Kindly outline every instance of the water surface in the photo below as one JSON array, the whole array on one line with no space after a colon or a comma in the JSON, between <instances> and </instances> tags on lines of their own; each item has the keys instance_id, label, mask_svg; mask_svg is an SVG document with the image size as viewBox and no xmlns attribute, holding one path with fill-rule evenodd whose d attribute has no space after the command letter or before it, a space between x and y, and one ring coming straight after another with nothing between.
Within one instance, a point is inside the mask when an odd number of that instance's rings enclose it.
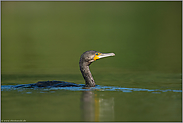
<instances>
[{"instance_id":1,"label":"water surface","mask_svg":"<svg viewBox=\"0 0 183 123\"><path fill-rule=\"evenodd\" d=\"M10 84L1 86L2 100L2 118L5 120L15 120L38 121L103 121L181 121L182 90L181 89L181 75L175 75L170 78L164 74L163 78L156 78L152 76L142 75L141 73L142 78L146 76L146 78L150 77L153 81L154 87L150 81L142 80L135 76L133 81L129 78L126 77L124 81L123 75L121 75L121 82L124 85L118 86L114 86L120 83L116 81L113 81L113 86L108 85L109 81L103 81L106 85L98 85L95 87L90 88L76 87L67 87L59 88L61 87L41 88L14 88L14 85ZM28 79L36 79L33 77L27 76L21 77L17 75L19 77L23 80L19 83L29 84L24 82ZM16 80L15 75L8 81ZM77 75L73 75L73 79L77 78ZM83 76L79 75L78 74L78 78ZM44 76L36 76L40 78ZM162 84L155 84L159 82ZM68 76L72 78L72 75ZM117 79L117 75L114 77ZM164 80L164 83L160 82ZM171 79L171 85L169 82ZM9 77L6 76L2 78ZM129 74L125 74L126 76ZM139 83L141 80L141 84Z\"/></svg>"}]
</instances>

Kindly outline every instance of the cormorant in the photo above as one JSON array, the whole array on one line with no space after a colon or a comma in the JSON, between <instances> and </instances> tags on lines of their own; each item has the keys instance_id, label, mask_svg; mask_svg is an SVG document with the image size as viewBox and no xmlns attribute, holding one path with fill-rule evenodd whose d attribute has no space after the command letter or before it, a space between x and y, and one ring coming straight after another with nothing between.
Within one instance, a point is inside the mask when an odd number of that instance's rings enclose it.
<instances>
[{"instance_id":1,"label":"cormorant","mask_svg":"<svg viewBox=\"0 0 183 123\"><path fill-rule=\"evenodd\" d=\"M97 51L91 50L89 51L87 51L82 54L80 58L79 64L81 73L82 73L83 77L85 80L85 87L95 87L95 82L90 71L89 66L91 63L101 58L112 56L116 56L115 55L114 53L102 53ZM80 87L80 85L73 83L61 81L40 81L34 84L17 85L16 87L29 87L27 88L36 87L34 86L39 87L72 87L72 86L76 87Z\"/></svg>"}]
</instances>

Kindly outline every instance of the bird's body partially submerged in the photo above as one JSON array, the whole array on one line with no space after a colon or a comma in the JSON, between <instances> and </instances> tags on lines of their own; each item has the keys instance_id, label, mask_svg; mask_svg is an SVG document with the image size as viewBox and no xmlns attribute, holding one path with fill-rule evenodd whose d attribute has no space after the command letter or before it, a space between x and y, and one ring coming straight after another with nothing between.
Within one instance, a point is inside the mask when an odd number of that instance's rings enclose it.
<instances>
[{"instance_id":1,"label":"bird's body partially submerged","mask_svg":"<svg viewBox=\"0 0 183 123\"><path fill-rule=\"evenodd\" d=\"M80 58L79 65L80 66L80 70L84 79L85 79L85 86L88 87L95 87L95 82L90 71L89 66L91 63L101 58L112 56L116 56L115 55L114 53L103 53L92 50L88 51L87 51L82 54ZM19 85L15 87L36 87L34 86L39 87L68 87L74 86L76 87L80 86L80 85L73 83L61 81L42 81L38 82L34 84L28 84L25 86L26 85ZM28 85L29 85L31 86L26 86Z\"/></svg>"}]
</instances>

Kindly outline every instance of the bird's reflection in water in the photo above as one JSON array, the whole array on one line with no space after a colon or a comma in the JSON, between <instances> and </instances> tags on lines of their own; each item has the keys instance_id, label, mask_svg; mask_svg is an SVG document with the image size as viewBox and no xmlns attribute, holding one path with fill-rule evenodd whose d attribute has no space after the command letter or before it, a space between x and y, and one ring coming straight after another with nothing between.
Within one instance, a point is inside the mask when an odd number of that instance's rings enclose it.
<instances>
[{"instance_id":1,"label":"bird's reflection in water","mask_svg":"<svg viewBox=\"0 0 183 123\"><path fill-rule=\"evenodd\" d=\"M101 94L100 97L92 91L84 91L81 96L81 100L82 120L85 121L96 121L94 122L101 121L114 121L114 98L107 99L103 99Z\"/></svg>"}]
</instances>

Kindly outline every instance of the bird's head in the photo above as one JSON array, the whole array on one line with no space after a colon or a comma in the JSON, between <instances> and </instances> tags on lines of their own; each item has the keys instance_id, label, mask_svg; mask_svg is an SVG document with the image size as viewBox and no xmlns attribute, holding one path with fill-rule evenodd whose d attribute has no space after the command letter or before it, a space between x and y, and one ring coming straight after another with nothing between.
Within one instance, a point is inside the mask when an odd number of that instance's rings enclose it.
<instances>
[{"instance_id":1,"label":"bird's head","mask_svg":"<svg viewBox=\"0 0 183 123\"><path fill-rule=\"evenodd\" d=\"M113 53L102 53L97 51L91 50L89 51L87 51L82 54L80 58L80 63L86 63L86 65L89 65L93 62L97 60L102 58L111 56L115 56L115 54Z\"/></svg>"}]
</instances>

